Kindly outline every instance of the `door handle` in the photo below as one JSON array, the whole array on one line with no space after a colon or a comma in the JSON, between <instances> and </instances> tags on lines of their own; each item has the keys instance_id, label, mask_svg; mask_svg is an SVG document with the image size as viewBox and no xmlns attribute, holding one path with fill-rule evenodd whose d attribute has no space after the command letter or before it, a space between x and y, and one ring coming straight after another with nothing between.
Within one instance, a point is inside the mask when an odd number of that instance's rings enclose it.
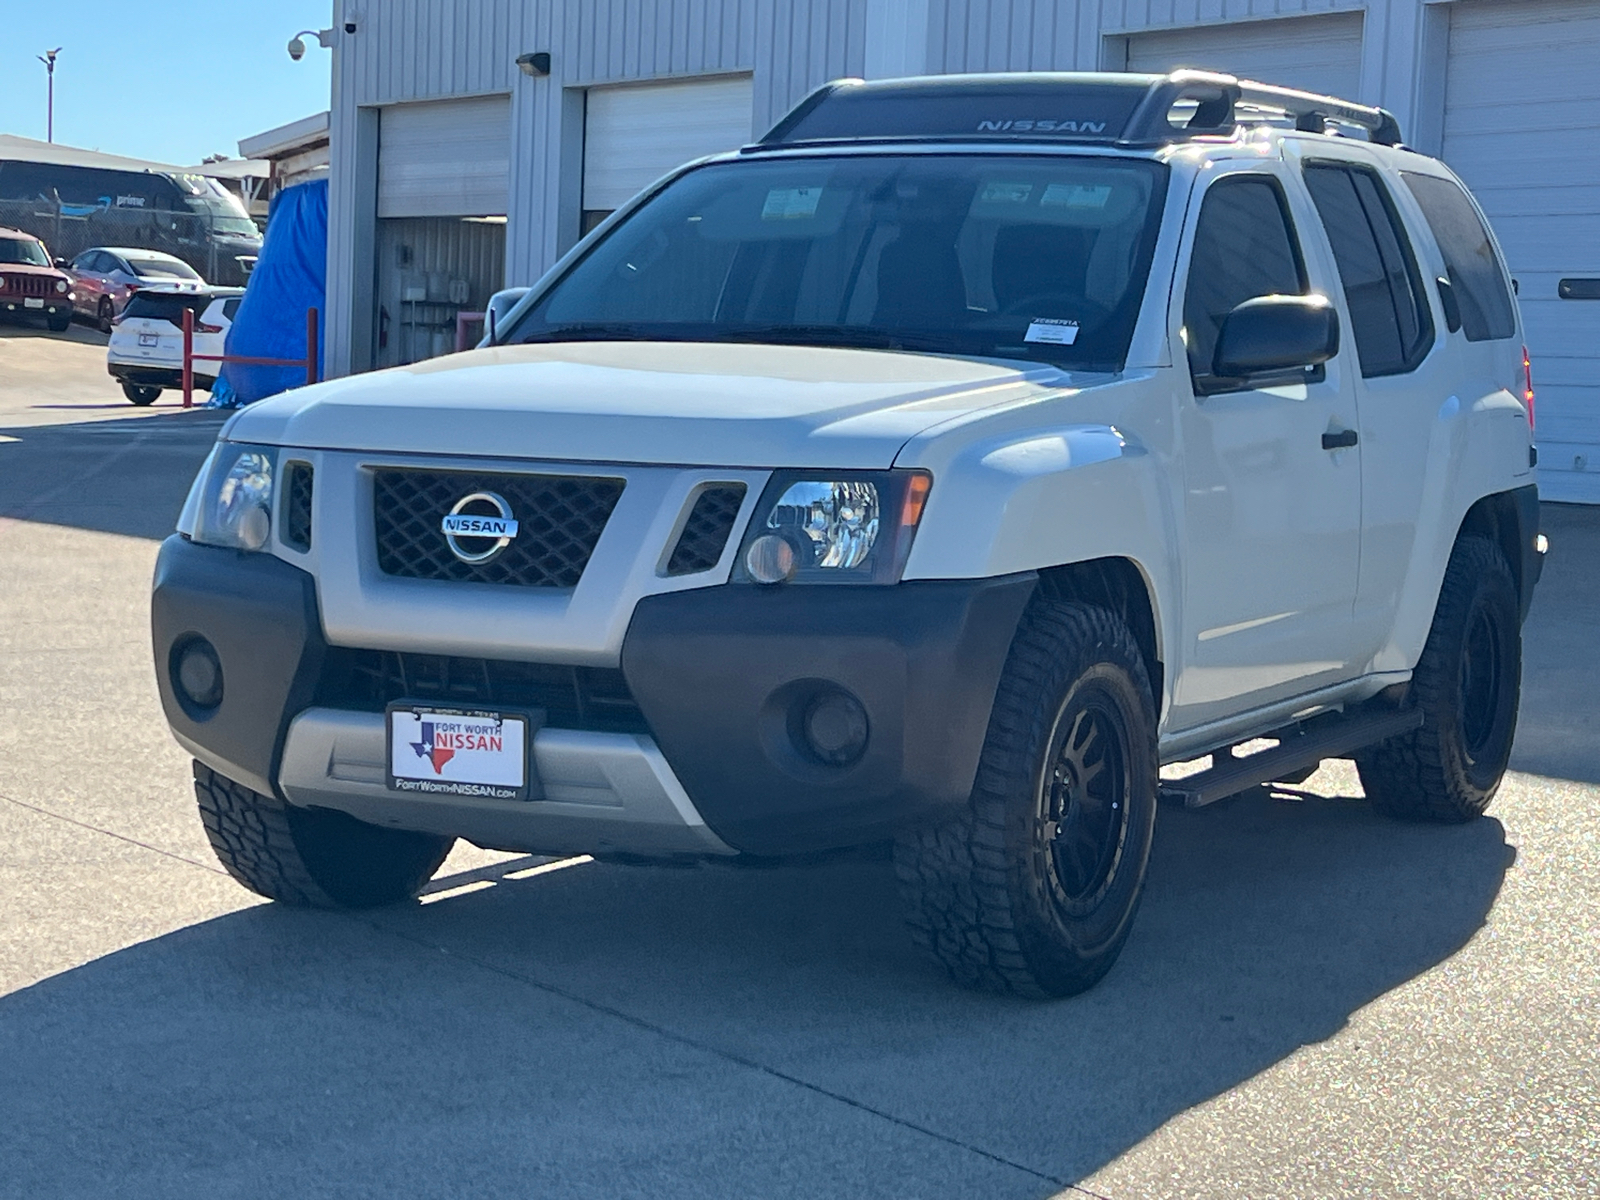
<instances>
[{"instance_id":1,"label":"door handle","mask_svg":"<svg viewBox=\"0 0 1600 1200\"><path fill-rule=\"evenodd\" d=\"M1330 451L1355 447L1358 443L1358 434L1353 428L1336 432L1326 432L1322 434L1321 440L1322 449Z\"/></svg>"}]
</instances>

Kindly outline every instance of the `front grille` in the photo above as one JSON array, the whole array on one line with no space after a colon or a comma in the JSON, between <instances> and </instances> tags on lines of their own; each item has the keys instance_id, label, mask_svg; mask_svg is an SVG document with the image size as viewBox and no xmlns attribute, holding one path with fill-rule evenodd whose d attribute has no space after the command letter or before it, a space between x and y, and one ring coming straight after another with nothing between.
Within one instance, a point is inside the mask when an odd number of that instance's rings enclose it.
<instances>
[{"instance_id":1,"label":"front grille","mask_svg":"<svg viewBox=\"0 0 1600 1200\"><path fill-rule=\"evenodd\" d=\"M5 292L12 296L18 295L30 297L47 297L55 293L55 278L21 274L9 274L4 276Z\"/></svg>"},{"instance_id":2,"label":"front grille","mask_svg":"<svg viewBox=\"0 0 1600 1200\"><path fill-rule=\"evenodd\" d=\"M386 651L331 648L318 690L318 705L361 711L381 712L391 701L416 700L444 705L544 709L551 727L610 732L646 733L650 732L620 670Z\"/></svg>"},{"instance_id":3,"label":"front grille","mask_svg":"<svg viewBox=\"0 0 1600 1200\"><path fill-rule=\"evenodd\" d=\"M698 497L669 560L666 574L673 576L692 574L713 569L720 559L744 499L746 489L742 483L708 486Z\"/></svg>"},{"instance_id":4,"label":"front grille","mask_svg":"<svg viewBox=\"0 0 1600 1200\"><path fill-rule=\"evenodd\" d=\"M625 485L621 479L603 478L378 469L374 474L375 530L379 567L387 575L409 578L570 589L578 583ZM518 534L496 557L481 563L464 562L451 552L441 528L442 520L460 500L476 492L492 492L504 498L519 526ZM475 552L486 539L476 539L467 549Z\"/></svg>"},{"instance_id":5,"label":"front grille","mask_svg":"<svg viewBox=\"0 0 1600 1200\"><path fill-rule=\"evenodd\" d=\"M283 530L282 540L291 547L302 552L310 550L312 534L313 468L309 463L294 461L287 463L284 472Z\"/></svg>"}]
</instances>

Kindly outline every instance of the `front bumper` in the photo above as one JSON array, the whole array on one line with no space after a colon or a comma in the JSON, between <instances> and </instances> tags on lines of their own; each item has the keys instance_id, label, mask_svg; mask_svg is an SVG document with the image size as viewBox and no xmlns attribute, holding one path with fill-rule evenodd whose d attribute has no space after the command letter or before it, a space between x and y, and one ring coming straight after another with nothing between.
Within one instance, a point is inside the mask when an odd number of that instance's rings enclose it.
<instances>
[{"instance_id":1,"label":"front bumper","mask_svg":"<svg viewBox=\"0 0 1600 1200\"><path fill-rule=\"evenodd\" d=\"M71 316L73 309L72 303L64 297L59 300L49 298L43 307L26 306L22 300L10 299L0 302L0 314L10 318Z\"/></svg>"},{"instance_id":2,"label":"front bumper","mask_svg":"<svg viewBox=\"0 0 1600 1200\"><path fill-rule=\"evenodd\" d=\"M622 671L650 733L543 727L533 741L534 758L547 800L515 802L398 794L383 785L384 728L381 713L345 711L317 701L324 674L335 670L323 633L313 577L277 558L202 547L175 535L161 547L152 602L152 627L159 691L173 734L194 756L232 780L299 805L339 809L371 823L457 835L493 848L539 852L773 855L860 844L961 807L970 793L1001 669L1035 577L912 583L889 587L726 585L648 596L636 606L622 651ZM850 694L864 709L868 737L859 759L840 768L806 757L795 715L823 690ZM172 681L178 651L196 636L213 644L224 675L223 698L213 711L199 712L180 697Z\"/></svg>"}]
</instances>

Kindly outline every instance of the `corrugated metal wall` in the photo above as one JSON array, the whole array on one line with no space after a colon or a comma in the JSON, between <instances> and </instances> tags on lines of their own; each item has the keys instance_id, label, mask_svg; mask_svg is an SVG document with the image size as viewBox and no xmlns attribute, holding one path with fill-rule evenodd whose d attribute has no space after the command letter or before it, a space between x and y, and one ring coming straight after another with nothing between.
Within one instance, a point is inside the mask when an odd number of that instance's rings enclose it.
<instances>
[{"instance_id":1,"label":"corrugated metal wall","mask_svg":"<svg viewBox=\"0 0 1600 1200\"><path fill-rule=\"evenodd\" d=\"M932 72L1096 68L1119 34L1193 24L1365 9L1361 98L1392 106L1409 126L1421 105L1428 48L1425 13L1450 8L1417 0L924 0L386 0L379 4L334 0L337 31L348 8L362 24L356 35L337 34L334 74L328 340L330 370L366 365L360 348L371 343L374 195L378 146L374 107L414 99L510 93L512 157L506 262L508 283L531 283L577 235L581 198L583 89L594 84L744 72L754 73L753 134L765 128L808 90L831 77L868 74L868 63ZM532 80L516 70L514 57L529 50L551 52L552 77ZM908 30L925 45L868 46L868 29L904 42Z\"/></svg>"}]
</instances>

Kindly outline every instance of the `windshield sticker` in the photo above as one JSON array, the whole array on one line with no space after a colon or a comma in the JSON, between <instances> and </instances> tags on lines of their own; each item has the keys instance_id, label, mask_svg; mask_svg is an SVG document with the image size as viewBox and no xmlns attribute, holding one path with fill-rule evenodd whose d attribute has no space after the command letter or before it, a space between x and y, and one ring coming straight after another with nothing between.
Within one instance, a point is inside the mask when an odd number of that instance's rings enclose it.
<instances>
[{"instance_id":1,"label":"windshield sticker","mask_svg":"<svg viewBox=\"0 0 1600 1200\"><path fill-rule=\"evenodd\" d=\"M1073 320L1037 318L1030 323L1024 338L1024 342L1071 346L1075 343L1080 329L1079 322Z\"/></svg>"},{"instance_id":2,"label":"windshield sticker","mask_svg":"<svg viewBox=\"0 0 1600 1200\"><path fill-rule=\"evenodd\" d=\"M1033 184L1025 182L1015 182L995 181L986 183L980 196L980 203L1025 204L1033 192Z\"/></svg>"},{"instance_id":3,"label":"windshield sticker","mask_svg":"<svg viewBox=\"0 0 1600 1200\"><path fill-rule=\"evenodd\" d=\"M1109 200L1112 190L1110 185L1089 186L1057 183L1048 185L1040 201L1041 207L1064 207L1072 209L1103 209Z\"/></svg>"},{"instance_id":4,"label":"windshield sticker","mask_svg":"<svg viewBox=\"0 0 1600 1200\"><path fill-rule=\"evenodd\" d=\"M776 188L769 191L761 214L762 220L777 220L808 219L814 217L823 192L821 187Z\"/></svg>"}]
</instances>

